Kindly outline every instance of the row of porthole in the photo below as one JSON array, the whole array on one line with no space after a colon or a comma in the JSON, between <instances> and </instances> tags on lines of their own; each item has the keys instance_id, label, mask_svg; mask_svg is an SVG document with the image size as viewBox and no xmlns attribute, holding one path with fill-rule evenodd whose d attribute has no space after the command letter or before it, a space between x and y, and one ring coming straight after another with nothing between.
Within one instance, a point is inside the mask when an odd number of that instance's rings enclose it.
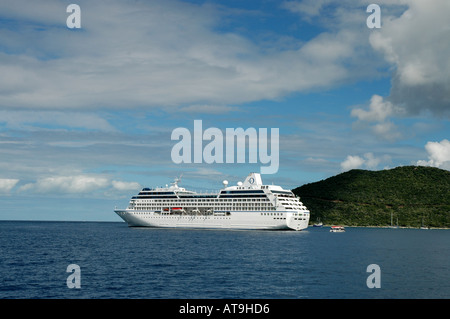
<instances>
[{"instance_id":1,"label":"row of porthole","mask_svg":"<svg viewBox=\"0 0 450 319\"><path fill-rule=\"evenodd\" d=\"M215 219L231 219L231 217L221 216L197 216L193 215L187 216L158 216L152 215L154 216L144 216L144 218L160 218L181 219L179 218L188 219L194 219L192 218L199 219L210 219L211 217ZM140 215L146 213L136 213Z\"/></svg>"}]
</instances>

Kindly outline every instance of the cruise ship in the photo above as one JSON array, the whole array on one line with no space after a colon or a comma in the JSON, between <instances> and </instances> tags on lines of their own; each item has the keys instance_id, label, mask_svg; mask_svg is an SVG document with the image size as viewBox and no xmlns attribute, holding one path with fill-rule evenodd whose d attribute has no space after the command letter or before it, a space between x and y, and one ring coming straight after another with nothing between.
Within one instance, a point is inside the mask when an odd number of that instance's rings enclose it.
<instances>
[{"instance_id":1,"label":"cruise ship","mask_svg":"<svg viewBox=\"0 0 450 319\"><path fill-rule=\"evenodd\" d=\"M223 188L215 193L198 193L179 186L180 179L176 179L170 186L155 188L143 188L137 195L132 197L127 208L114 210L129 226L138 227L194 228L222 229L263 230L294 230L298 231L307 229L310 217L310 212L296 196L289 190L285 190L279 186L263 184L260 173L250 173L243 183L239 182L234 186L228 186L228 181L223 181Z\"/></svg>"}]
</instances>

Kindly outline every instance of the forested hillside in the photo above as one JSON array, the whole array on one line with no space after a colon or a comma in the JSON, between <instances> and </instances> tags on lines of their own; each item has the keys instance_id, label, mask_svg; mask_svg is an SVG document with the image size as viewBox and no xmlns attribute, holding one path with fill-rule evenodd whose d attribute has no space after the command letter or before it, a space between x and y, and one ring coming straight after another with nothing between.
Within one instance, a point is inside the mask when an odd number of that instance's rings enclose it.
<instances>
[{"instance_id":1,"label":"forested hillside","mask_svg":"<svg viewBox=\"0 0 450 319\"><path fill-rule=\"evenodd\" d=\"M450 228L450 171L431 167L413 166L405 166L383 171L352 170L318 182L304 185L293 190L296 195L300 196L301 200L311 211L310 223L314 223L319 218L325 224L340 224L352 226L387 226L391 224L391 217L394 224L406 227L419 227L423 225L429 227L443 227Z\"/></svg>"}]
</instances>

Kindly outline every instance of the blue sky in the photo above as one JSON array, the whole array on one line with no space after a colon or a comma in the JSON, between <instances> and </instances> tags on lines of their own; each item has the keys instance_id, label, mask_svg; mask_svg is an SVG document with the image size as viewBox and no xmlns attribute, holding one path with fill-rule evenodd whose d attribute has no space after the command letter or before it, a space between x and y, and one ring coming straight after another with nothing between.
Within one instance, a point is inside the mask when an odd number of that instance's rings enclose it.
<instances>
[{"instance_id":1,"label":"blue sky","mask_svg":"<svg viewBox=\"0 0 450 319\"><path fill-rule=\"evenodd\" d=\"M172 131L180 126L193 132L194 120L202 120L204 130L208 128L276 128L280 129L278 173L263 175L263 181L291 188L330 177L353 168L379 170L404 165L425 165L450 169L449 116L450 112L450 4L447 0L425 1L418 0L380 1L351 0L257 1L50 1L16 1L0 2L0 219L39 220L120 220L113 213L114 206L125 207L129 198L141 188L166 185L182 174L182 186L196 190L217 190L225 178L233 184L244 179L250 171L260 171L261 163L173 163L170 152L177 141L170 140ZM72 2L81 7L81 29L68 29L66 8ZM381 7L381 29L368 29L366 8L372 2Z\"/></svg>"}]
</instances>

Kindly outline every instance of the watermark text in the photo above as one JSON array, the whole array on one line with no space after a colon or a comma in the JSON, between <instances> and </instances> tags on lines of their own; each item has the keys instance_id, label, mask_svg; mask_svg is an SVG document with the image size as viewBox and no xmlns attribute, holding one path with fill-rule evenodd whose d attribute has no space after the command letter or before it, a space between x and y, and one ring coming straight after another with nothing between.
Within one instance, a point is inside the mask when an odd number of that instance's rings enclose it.
<instances>
[{"instance_id":1,"label":"watermark text","mask_svg":"<svg viewBox=\"0 0 450 319\"><path fill-rule=\"evenodd\" d=\"M81 9L79 5L75 4L71 4L67 6L66 11L67 13L71 13L67 18L66 23L67 27L71 29L77 28L76 29L82 28L81 27Z\"/></svg>"},{"instance_id":2,"label":"watermark text","mask_svg":"<svg viewBox=\"0 0 450 319\"><path fill-rule=\"evenodd\" d=\"M193 134L186 128L179 127L173 130L171 135L171 139L180 141L174 145L171 152L172 161L177 164L184 163L246 163L248 157L248 163L260 163L269 165L260 167L260 174L274 174L278 171L279 165L279 128L270 128L270 141L267 128L248 128L245 130L242 128L226 128L225 133L225 144L224 141L224 134L220 129L213 127L208 128L203 131L202 120L195 120ZM203 141L211 141L204 146Z\"/></svg>"},{"instance_id":3,"label":"watermark text","mask_svg":"<svg viewBox=\"0 0 450 319\"><path fill-rule=\"evenodd\" d=\"M367 27L371 29L376 28L381 28L381 9L379 5L375 4L371 4L367 7L366 12L371 13L368 17L366 21L366 23Z\"/></svg>"},{"instance_id":4,"label":"watermark text","mask_svg":"<svg viewBox=\"0 0 450 319\"><path fill-rule=\"evenodd\" d=\"M81 271L80 267L76 264L69 264L67 267L66 272L71 273L67 278L66 283L68 288L72 289L73 288L77 288L77 289L81 288Z\"/></svg>"},{"instance_id":5,"label":"watermark text","mask_svg":"<svg viewBox=\"0 0 450 319\"><path fill-rule=\"evenodd\" d=\"M366 281L366 284L368 288L381 288L381 270L379 265L375 264L371 264L367 266L366 272L371 273L368 277Z\"/></svg>"}]
</instances>

